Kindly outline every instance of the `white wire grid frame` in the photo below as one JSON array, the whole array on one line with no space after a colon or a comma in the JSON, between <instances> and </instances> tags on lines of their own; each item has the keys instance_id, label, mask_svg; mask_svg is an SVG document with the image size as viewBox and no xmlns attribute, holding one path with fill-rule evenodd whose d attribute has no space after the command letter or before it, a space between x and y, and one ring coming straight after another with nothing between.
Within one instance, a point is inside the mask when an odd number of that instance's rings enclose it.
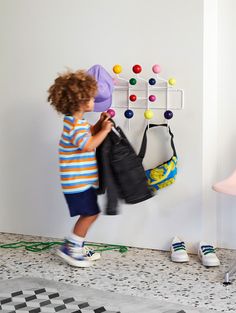
<instances>
[{"instance_id":1,"label":"white wire grid frame","mask_svg":"<svg viewBox=\"0 0 236 313\"><path fill-rule=\"evenodd\" d=\"M173 86L169 84L169 80L165 79L156 73L152 74L152 78L156 80L155 86L149 84L149 80L145 79L138 74L133 73L132 78L136 78L137 83L144 82L145 87L135 87L130 84L130 80L120 76L119 74L115 74L115 78L116 82L114 89L115 92L127 92L127 102L123 105L112 105L111 109L114 108L120 108L128 110L134 110L138 109L149 110L149 109L154 110L182 110L184 107L184 90ZM145 97L137 97L138 102L142 101L142 105L138 104L134 102L130 101L130 96L136 92L145 92ZM178 105L173 107L170 102L170 93L177 93L180 95L180 99ZM164 105L158 102L158 95L157 97L157 101L152 102L149 100L149 96L159 94L164 92ZM121 82L125 82L125 85L120 85L116 83L120 81ZM170 119L165 119L165 123L169 125ZM128 119L128 128L130 131L130 119ZM150 123L151 119L147 119L147 126Z\"/></svg>"}]
</instances>

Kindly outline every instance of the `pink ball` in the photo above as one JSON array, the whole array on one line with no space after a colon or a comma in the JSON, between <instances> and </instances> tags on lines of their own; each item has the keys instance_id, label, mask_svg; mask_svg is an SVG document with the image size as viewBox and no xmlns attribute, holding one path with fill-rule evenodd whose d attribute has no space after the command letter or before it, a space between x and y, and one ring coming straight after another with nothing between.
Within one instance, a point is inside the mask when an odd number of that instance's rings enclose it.
<instances>
[{"instance_id":1,"label":"pink ball","mask_svg":"<svg viewBox=\"0 0 236 313\"><path fill-rule=\"evenodd\" d=\"M153 65L152 70L155 74L159 74L161 71L161 69L159 65L158 64L154 64L156 65Z\"/></svg>"},{"instance_id":2,"label":"pink ball","mask_svg":"<svg viewBox=\"0 0 236 313\"><path fill-rule=\"evenodd\" d=\"M149 97L149 101L153 102L156 101L156 96L154 95L150 95Z\"/></svg>"},{"instance_id":3,"label":"pink ball","mask_svg":"<svg viewBox=\"0 0 236 313\"><path fill-rule=\"evenodd\" d=\"M111 109L108 109L107 112L111 117L112 119L114 117L116 113L115 114L115 110Z\"/></svg>"}]
</instances>

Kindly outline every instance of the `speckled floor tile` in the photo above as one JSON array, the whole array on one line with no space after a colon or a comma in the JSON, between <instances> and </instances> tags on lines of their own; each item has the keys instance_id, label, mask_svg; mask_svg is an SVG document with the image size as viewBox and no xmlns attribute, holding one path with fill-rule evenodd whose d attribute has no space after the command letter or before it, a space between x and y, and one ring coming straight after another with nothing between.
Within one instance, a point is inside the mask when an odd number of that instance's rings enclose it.
<instances>
[{"instance_id":1,"label":"speckled floor tile","mask_svg":"<svg viewBox=\"0 0 236 313\"><path fill-rule=\"evenodd\" d=\"M221 249L217 249L217 254L223 264L219 267L208 269L201 265L196 255L190 255L190 262L187 264L179 264L171 262L169 253L161 251L145 249L129 248L128 253L122 254L117 251L104 251L100 260L96 261L92 267L84 269L71 267L61 261L55 254L55 249L38 253L31 252L20 249L0 249L0 279L9 279L24 276L42 278L74 284L122 294L144 297L150 299L164 300L175 303L224 312L236 312L236 281L231 285L226 287L222 284L224 273L234 258L236 258L236 251ZM51 241L51 238L46 238L0 233L0 243L6 243L19 241L23 240L28 241Z\"/></svg>"}]
</instances>

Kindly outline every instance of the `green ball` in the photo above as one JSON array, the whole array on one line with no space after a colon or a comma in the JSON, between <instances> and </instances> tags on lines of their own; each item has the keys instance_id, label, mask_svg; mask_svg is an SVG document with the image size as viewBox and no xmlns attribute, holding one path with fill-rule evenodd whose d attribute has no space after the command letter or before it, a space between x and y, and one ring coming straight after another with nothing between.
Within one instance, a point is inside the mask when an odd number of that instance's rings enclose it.
<instances>
[{"instance_id":1,"label":"green ball","mask_svg":"<svg viewBox=\"0 0 236 313\"><path fill-rule=\"evenodd\" d=\"M131 78L129 81L130 84L132 85L136 85L137 81L135 78Z\"/></svg>"}]
</instances>

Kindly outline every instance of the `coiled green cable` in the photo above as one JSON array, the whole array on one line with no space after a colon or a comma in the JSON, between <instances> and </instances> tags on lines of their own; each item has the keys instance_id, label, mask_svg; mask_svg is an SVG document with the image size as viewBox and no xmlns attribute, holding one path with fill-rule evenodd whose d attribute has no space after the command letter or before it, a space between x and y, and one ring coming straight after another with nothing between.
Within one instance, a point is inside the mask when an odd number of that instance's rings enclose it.
<instances>
[{"instance_id":1,"label":"coiled green cable","mask_svg":"<svg viewBox=\"0 0 236 313\"><path fill-rule=\"evenodd\" d=\"M35 252L40 252L46 250L48 250L54 246L63 244L64 243L59 241L47 242L34 242L20 241L18 242L11 243L5 244L0 244L0 248L9 249L14 249L23 248L28 251ZM117 250L121 253L124 253L128 251L128 248L125 246L116 245L102 244L94 244L86 243L85 246L97 247L93 250L96 252L99 252L111 250Z\"/></svg>"}]
</instances>

